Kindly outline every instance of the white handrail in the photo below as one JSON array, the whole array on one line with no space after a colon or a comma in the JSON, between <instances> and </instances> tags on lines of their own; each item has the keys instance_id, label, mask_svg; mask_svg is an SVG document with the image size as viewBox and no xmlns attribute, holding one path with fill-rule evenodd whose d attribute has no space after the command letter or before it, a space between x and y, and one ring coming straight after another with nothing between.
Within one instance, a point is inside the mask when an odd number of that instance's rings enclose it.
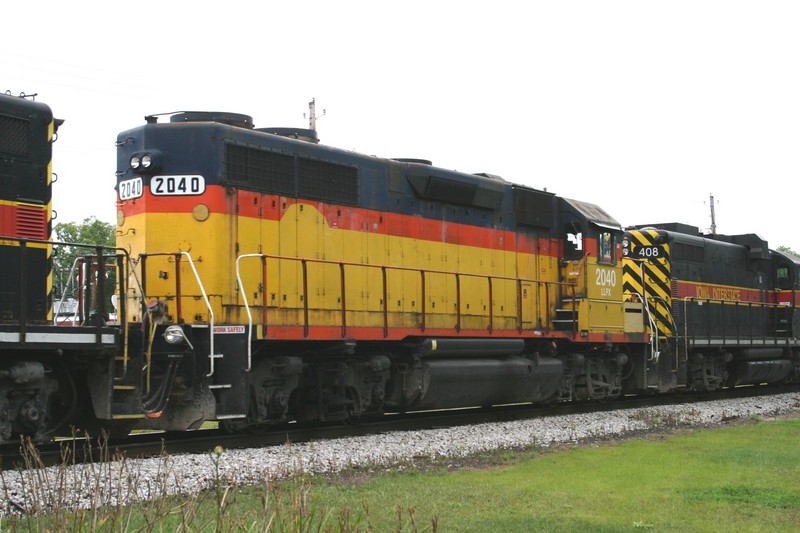
<instances>
[{"instance_id":1,"label":"white handrail","mask_svg":"<svg viewBox=\"0 0 800 533\"><path fill-rule=\"evenodd\" d=\"M74 275L78 262L83 258L79 257L76 257L69 272L67 279L67 283L66 287L63 287L61 297L59 301L59 313L64 304L66 296L68 292L72 285L73 273ZM53 312L53 324L58 326L58 312ZM74 326L75 318L79 315L77 310L72 314L73 318L73 324ZM81 287L77 289L82 292L83 288Z\"/></svg>"},{"instance_id":2,"label":"white handrail","mask_svg":"<svg viewBox=\"0 0 800 533\"><path fill-rule=\"evenodd\" d=\"M645 294L644 296L637 293L637 295L644 304L644 308L648 318L648 321L651 332L650 337L650 341L652 357L647 360L658 362L660 354L659 345L659 336L656 322L651 313L648 300L646 296L645 273L645 266L643 261L640 266L641 278L641 285L644 290Z\"/></svg>"},{"instance_id":3,"label":"white handrail","mask_svg":"<svg viewBox=\"0 0 800 533\"><path fill-rule=\"evenodd\" d=\"M209 311L209 330L210 334L209 347L209 358L210 370L206 377L212 377L215 371L214 362L215 357L214 342L214 313L207 295L199 275L190 254L182 251L183 252L177 252L188 259L189 263L199 287L204 301Z\"/></svg>"},{"instance_id":4,"label":"white handrail","mask_svg":"<svg viewBox=\"0 0 800 533\"><path fill-rule=\"evenodd\" d=\"M253 323L252 315L249 304L248 304L245 290L241 276L240 269L240 260L245 258L260 257L267 257L263 254L244 254L237 257L236 264L236 275L241 297L245 307L248 318L247 358L248 363L245 372L250 372L252 365L252 354L251 343ZM266 294L266 287L263 288Z\"/></svg>"}]
</instances>

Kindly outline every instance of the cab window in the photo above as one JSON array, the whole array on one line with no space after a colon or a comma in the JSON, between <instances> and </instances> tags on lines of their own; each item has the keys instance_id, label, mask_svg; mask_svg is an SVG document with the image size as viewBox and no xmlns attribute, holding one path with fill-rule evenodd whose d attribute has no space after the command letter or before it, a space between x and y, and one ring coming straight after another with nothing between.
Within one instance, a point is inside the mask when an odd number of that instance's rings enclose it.
<instances>
[{"instance_id":1,"label":"cab window","mask_svg":"<svg viewBox=\"0 0 800 533\"><path fill-rule=\"evenodd\" d=\"M583 255L583 234L581 224L573 221L566 224L565 226L564 255L566 259L580 259Z\"/></svg>"},{"instance_id":2,"label":"cab window","mask_svg":"<svg viewBox=\"0 0 800 533\"><path fill-rule=\"evenodd\" d=\"M789 269L787 266L780 266L776 268L776 282L777 288L785 290L791 289L791 283Z\"/></svg>"},{"instance_id":3,"label":"cab window","mask_svg":"<svg viewBox=\"0 0 800 533\"><path fill-rule=\"evenodd\" d=\"M604 231L599 234L598 239L598 261L607 264L612 264L616 263L615 248L615 241L614 234L609 231Z\"/></svg>"}]
</instances>

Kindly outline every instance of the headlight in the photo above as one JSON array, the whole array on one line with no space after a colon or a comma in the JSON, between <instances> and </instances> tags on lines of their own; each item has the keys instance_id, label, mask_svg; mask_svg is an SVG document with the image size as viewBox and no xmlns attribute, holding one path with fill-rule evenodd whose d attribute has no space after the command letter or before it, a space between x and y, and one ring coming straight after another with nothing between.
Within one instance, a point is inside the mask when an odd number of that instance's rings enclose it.
<instances>
[{"instance_id":1,"label":"headlight","mask_svg":"<svg viewBox=\"0 0 800 533\"><path fill-rule=\"evenodd\" d=\"M188 342L183 331L181 327L177 325L172 325L167 327L163 335L164 338L168 344L176 345L184 342Z\"/></svg>"},{"instance_id":2,"label":"headlight","mask_svg":"<svg viewBox=\"0 0 800 533\"><path fill-rule=\"evenodd\" d=\"M156 174L162 165L162 156L159 150L148 150L145 152L139 152L133 153L130 157L130 169L137 173L150 174Z\"/></svg>"}]
</instances>

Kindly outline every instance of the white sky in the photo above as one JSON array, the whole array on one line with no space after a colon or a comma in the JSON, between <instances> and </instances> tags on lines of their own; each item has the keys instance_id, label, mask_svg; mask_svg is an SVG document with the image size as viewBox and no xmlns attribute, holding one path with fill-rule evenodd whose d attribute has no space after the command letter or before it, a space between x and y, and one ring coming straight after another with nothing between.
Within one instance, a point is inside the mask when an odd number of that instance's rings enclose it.
<instances>
[{"instance_id":1,"label":"white sky","mask_svg":"<svg viewBox=\"0 0 800 533\"><path fill-rule=\"evenodd\" d=\"M80 221L91 215L113 223L116 133L143 124L144 115L181 110L224 110L252 115L257 126L307 126L308 101L316 98L318 113L328 112L317 124L322 143L379 156L425 158L444 168L497 174L510 181L601 205L623 225L675 221L710 228L709 194L715 197L717 230L721 233L758 233L774 248L783 245L800 251L800 235L796 232L800 131L800 1L491 1L238 1L141 0L136 2L6 2L0 44L0 91L35 93L65 121L54 149L54 205L60 222Z\"/></svg>"}]
</instances>

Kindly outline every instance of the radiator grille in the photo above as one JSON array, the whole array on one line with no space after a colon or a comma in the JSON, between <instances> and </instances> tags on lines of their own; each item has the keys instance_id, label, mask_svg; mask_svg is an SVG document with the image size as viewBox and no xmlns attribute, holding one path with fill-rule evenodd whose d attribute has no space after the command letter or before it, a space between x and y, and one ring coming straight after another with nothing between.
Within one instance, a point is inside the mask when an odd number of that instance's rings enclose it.
<instances>
[{"instance_id":1,"label":"radiator grille","mask_svg":"<svg viewBox=\"0 0 800 533\"><path fill-rule=\"evenodd\" d=\"M232 144L227 144L225 150L225 159L226 181L231 185L263 192L294 197L315 199L335 203L357 205L359 197L358 168L317 159L292 155L251 147Z\"/></svg>"},{"instance_id":2,"label":"radiator grille","mask_svg":"<svg viewBox=\"0 0 800 533\"><path fill-rule=\"evenodd\" d=\"M230 184L276 194L295 196L295 191L294 183L295 179L294 157L287 155L238 145L228 144L226 148L226 171L228 180Z\"/></svg>"},{"instance_id":3,"label":"radiator grille","mask_svg":"<svg viewBox=\"0 0 800 533\"><path fill-rule=\"evenodd\" d=\"M304 158L298 158L298 192L300 197L311 198L343 204L358 204L358 173L356 168L322 161Z\"/></svg>"}]
</instances>

